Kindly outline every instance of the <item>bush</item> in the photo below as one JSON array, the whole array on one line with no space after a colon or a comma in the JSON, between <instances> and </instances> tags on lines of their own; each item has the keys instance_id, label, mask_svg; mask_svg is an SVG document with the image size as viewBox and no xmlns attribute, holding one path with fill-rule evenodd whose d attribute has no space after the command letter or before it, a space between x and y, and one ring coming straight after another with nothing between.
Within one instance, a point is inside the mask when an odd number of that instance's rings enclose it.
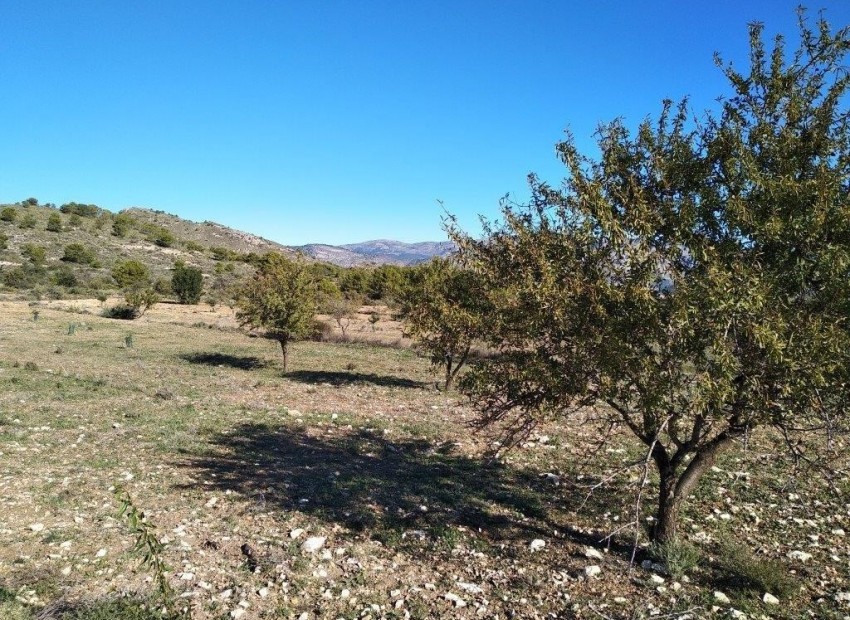
<instances>
[{"instance_id":1,"label":"bush","mask_svg":"<svg viewBox=\"0 0 850 620\"><path fill-rule=\"evenodd\" d=\"M116 263L112 270L112 275L116 283L123 288L135 288L144 286L148 284L150 280L150 275L147 267L139 261L133 260L127 260Z\"/></svg>"},{"instance_id":2,"label":"bush","mask_svg":"<svg viewBox=\"0 0 850 620\"><path fill-rule=\"evenodd\" d=\"M82 264L91 264L96 262L97 258L95 254L92 250L81 244L77 243L73 243L66 246L64 250L64 254L61 260L67 262Z\"/></svg>"},{"instance_id":3,"label":"bush","mask_svg":"<svg viewBox=\"0 0 850 620\"><path fill-rule=\"evenodd\" d=\"M2 233L0 233L0 250L4 250L8 248L8 236Z\"/></svg>"},{"instance_id":4,"label":"bush","mask_svg":"<svg viewBox=\"0 0 850 620\"><path fill-rule=\"evenodd\" d=\"M204 246L194 241L190 240L186 240L183 244L186 250L192 252L204 252Z\"/></svg>"},{"instance_id":5,"label":"bush","mask_svg":"<svg viewBox=\"0 0 850 620\"><path fill-rule=\"evenodd\" d=\"M176 262L174 268L174 270L171 282L171 287L181 304L197 304L200 300L203 288L203 278L201 270L195 267L187 266L181 262Z\"/></svg>"},{"instance_id":6,"label":"bush","mask_svg":"<svg viewBox=\"0 0 850 620\"><path fill-rule=\"evenodd\" d=\"M742 587L756 590L760 593L767 592L778 597L788 597L798 589L799 585L781 562L765 558L756 557L748 548L729 539L720 541L720 548L718 552L718 563L722 569L741 582Z\"/></svg>"},{"instance_id":7,"label":"bush","mask_svg":"<svg viewBox=\"0 0 850 620\"><path fill-rule=\"evenodd\" d=\"M112 226L112 235L119 237L125 237L135 222L131 216L124 214L119 214L115 216Z\"/></svg>"},{"instance_id":8,"label":"bush","mask_svg":"<svg viewBox=\"0 0 850 620\"><path fill-rule=\"evenodd\" d=\"M10 223L15 221L17 217L17 210L12 207L4 207L0 212L0 221L10 222Z\"/></svg>"},{"instance_id":9,"label":"bush","mask_svg":"<svg viewBox=\"0 0 850 620\"><path fill-rule=\"evenodd\" d=\"M333 327L331 323L318 319L314 319L310 329L309 338L311 341L322 342L330 340L333 334Z\"/></svg>"},{"instance_id":10,"label":"bush","mask_svg":"<svg viewBox=\"0 0 850 620\"><path fill-rule=\"evenodd\" d=\"M652 558L664 565L666 570L672 578L679 579L693 569L699 564L701 557L699 549L692 545L682 540L678 539L664 543L655 543L649 548L649 553Z\"/></svg>"},{"instance_id":11,"label":"bush","mask_svg":"<svg viewBox=\"0 0 850 620\"><path fill-rule=\"evenodd\" d=\"M18 225L20 229L34 229L37 224L37 218L32 213L26 213L20 220Z\"/></svg>"},{"instance_id":12,"label":"bush","mask_svg":"<svg viewBox=\"0 0 850 620\"><path fill-rule=\"evenodd\" d=\"M46 283L46 272L43 268L33 265L26 265L21 267L16 267L2 272L2 280L5 285L11 288L22 289L34 289L37 285Z\"/></svg>"},{"instance_id":13,"label":"bush","mask_svg":"<svg viewBox=\"0 0 850 620\"><path fill-rule=\"evenodd\" d=\"M99 216L103 210L96 205L92 204L81 204L73 202L60 205L59 210L63 213L74 215L79 217L94 218Z\"/></svg>"},{"instance_id":14,"label":"bush","mask_svg":"<svg viewBox=\"0 0 850 620\"><path fill-rule=\"evenodd\" d=\"M46 248L32 244L24 244L21 249L21 256L29 260L34 265L40 265L44 263L46 259Z\"/></svg>"},{"instance_id":15,"label":"bush","mask_svg":"<svg viewBox=\"0 0 850 620\"><path fill-rule=\"evenodd\" d=\"M56 213L52 213L49 217L46 226L46 230L52 232L57 232L57 233L62 231L62 223L61 216Z\"/></svg>"},{"instance_id":16,"label":"bush","mask_svg":"<svg viewBox=\"0 0 850 620\"><path fill-rule=\"evenodd\" d=\"M138 309L126 304L121 304L107 308L104 308L100 315L106 318L124 320L133 320L139 317L140 313Z\"/></svg>"},{"instance_id":17,"label":"bush","mask_svg":"<svg viewBox=\"0 0 850 620\"><path fill-rule=\"evenodd\" d=\"M145 312L154 305L159 302L160 298L156 291L150 288L138 289L131 290L125 293L125 300L126 304L137 312L137 316L141 316Z\"/></svg>"},{"instance_id":18,"label":"bush","mask_svg":"<svg viewBox=\"0 0 850 620\"><path fill-rule=\"evenodd\" d=\"M171 247L176 241L175 236L167 229L161 227L157 227L147 235L147 239L160 247Z\"/></svg>"},{"instance_id":19,"label":"bush","mask_svg":"<svg viewBox=\"0 0 850 620\"><path fill-rule=\"evenodd\" d=\"M71 268L67 266L62 266L53 273L53 283L59 286L70 287L78 286L79 282L75 274Z\"/></svg>"}]
</instances>

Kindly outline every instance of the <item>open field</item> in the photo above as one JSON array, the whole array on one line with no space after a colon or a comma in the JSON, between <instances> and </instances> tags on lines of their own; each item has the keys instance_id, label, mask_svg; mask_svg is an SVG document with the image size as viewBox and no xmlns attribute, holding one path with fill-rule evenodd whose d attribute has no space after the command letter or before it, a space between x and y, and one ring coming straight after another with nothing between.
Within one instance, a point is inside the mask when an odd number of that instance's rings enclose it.
<instances>
[{"instance_id":1,"label":"open field","mask_svg":"<svg viewBox=\"0 0 850 620\"><path fill-rule=\"evenodd\" d=\"M633 530L621 527L634 519L635 497L630 485L641 478L642 469L621 467L642 457L640 448L624 436L588 461L589 429L552 425L539 428L524 447L491 464L482 458L492 439L468 430L472 415L458 394L437 392L428 363L406 347L377 346L400 339L398 325L383 320L372 333L364 314L348 332L376 343L299 343L293 346L290 374L281 377L277 344L237 332L230 310L160 304L135 322L99 318L99 301L41 303L37 322L25 302L0 302L0 617L29 618L59 599L69 611L121 596L144 597L152 592L150 578L131 551L134 540L118 513L113 487L121 484L157 528L178 600L197 618L728 618L850 618L850 505L832 495L820 479L796 480L789 465L775 458L781 447L768 435L759 435L720 461L687 507L683 530L701 558L675 577L640 568L646 552L640 548L631 567ZM762 603L765 582L781 584L780 605ZM310 537L325 537L324 546L311 554L300 547ZM644 493L642 522L652 512L653 492Z\"/></svg>"}]
</instances>

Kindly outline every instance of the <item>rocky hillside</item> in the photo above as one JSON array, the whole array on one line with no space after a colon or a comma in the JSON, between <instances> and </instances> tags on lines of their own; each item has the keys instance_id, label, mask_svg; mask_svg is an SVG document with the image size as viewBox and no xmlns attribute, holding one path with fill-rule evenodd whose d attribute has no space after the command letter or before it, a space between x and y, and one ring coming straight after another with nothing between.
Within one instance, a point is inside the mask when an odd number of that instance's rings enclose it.
<instances>
[{"instance_id":1,"label":"rocky hillside","mask_svg":"<svg viewBox=\"0 0 850 620\"><path fill-rule=\"evenodd\" d=\"M411 265L423 262L435 257L447 256L454 251L455 247L452 242L432 242L406 243L389 240L374 240L359 243L336 246L321 244L310 244L292 248L318 261L330 263L344 267L373 264Z\"/></svg>"}]
</instances>

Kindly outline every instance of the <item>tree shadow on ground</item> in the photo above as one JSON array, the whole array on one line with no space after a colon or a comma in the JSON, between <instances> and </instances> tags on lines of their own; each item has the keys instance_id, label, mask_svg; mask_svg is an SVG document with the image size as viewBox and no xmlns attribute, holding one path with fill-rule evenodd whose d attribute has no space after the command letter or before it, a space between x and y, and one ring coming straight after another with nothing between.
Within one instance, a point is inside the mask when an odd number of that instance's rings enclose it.
<instances>
[{"instance_id":1,"label":"tree shadow on ground","mask_svg":"<svg viewBox=\"0 0 850 620\"><path fill-rule=\"evenodd\" d=\"M233 491L257 501L265 510L298 511L387 543L413 539L433 541L456 535L456 526L465 526L473 535L489 542L520 540L525 546L531 538L552 537L554 528L579 544L598 544L598 538L549 521L549 511L559 492L540 478L539 473L444 451L441 445L419 440L391 441L381 435L368 431L318 438L292 428L249 423L211 438L212 448L204 454L190 458L183 463L220 492ZM612 549L627 552L613 544ZM454 534L446 532L455 525Z\"/></svg>"},{"instance_id":2,"label":"tree shadow on ground","mask_svg":"<svg viewBox=\"0 0 850 620\"><path fill-rule=\"evenodd\" d=\"M245 370L251 370L269 367L272 363L254 356L243 356L227 354L199 352L180 355L180 358L190 363L195 364L214 366L227 366L238 369Z\"/></svg>"},{"instance_id":3,"label":"tree shadow on ground","mask_svg":"<svg viewBox=\"0 0 850 620\"><path fill-rule=\"evenodd\" d=\"M385 387L414 388L422 388L427 385L422 382L396 376L354 372L341 372L317 370L300 370L287 373L286 378L294 381L311 384L326 383L338 386L360 383L367 383L378 386Z\"/></svg>"}]
</instances>

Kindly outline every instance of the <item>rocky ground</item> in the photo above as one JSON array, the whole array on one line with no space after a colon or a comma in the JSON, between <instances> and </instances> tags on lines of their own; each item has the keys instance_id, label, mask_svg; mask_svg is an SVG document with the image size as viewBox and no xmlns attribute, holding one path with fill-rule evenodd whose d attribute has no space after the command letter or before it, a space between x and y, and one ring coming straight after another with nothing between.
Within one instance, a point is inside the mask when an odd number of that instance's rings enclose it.
<instances>
[{"instance_id":1,"label":"rocky ground","mask_svg":"<svg viewBox=\"0 0 850 620\"><path fill-rule=\"evenodd\" d=\"M165 575L177 602L193 619L251 618L836 618L850 618L850 504L846 503L847 478L839 479L837 493L818 477L800 475L778 456L782 445L769 434L757 435L722 459L703 482L685 511L683 527L688 547L665 562L649 556L643 534L653 503L651 477L637 507L635 489L643 477L640 446L617 434L604 449L588 456L597 430L577 423L541 426L523 447L492 463L483 457L493 438L468 430L473 414L457 394L437 392L427 361L408 348L379 346L402 338L385 316L373 332L363 316L350 332L374 343L299 343L291 355L292 373L281 377L276 344L237 332L228 310L160 305L133 323L100 318L97 302L55 302L34 307L22 302L0 302L0 618L62 617L118 599L142 600L154 607L156 571L141 565L127 517L120 517L116 489L126 490L162 545ZM636 511L639 517L638 547L634 548Z\"/></svg>"}]
</instances>

